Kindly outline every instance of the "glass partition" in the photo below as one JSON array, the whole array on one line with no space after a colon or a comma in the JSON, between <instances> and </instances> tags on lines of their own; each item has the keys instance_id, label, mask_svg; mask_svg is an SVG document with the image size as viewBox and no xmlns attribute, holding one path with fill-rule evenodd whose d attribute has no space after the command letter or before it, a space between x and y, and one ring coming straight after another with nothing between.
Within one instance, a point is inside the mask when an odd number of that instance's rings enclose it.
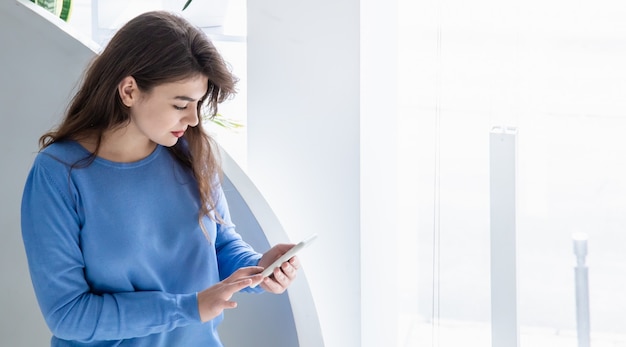
<instances>
[{"instance_id":1,"label":"glass partition","mask_svg":"<svg viewBox=\"0 0 626 347\"><path fill-rule=\"evenodd\" d=\"M617 346L626 344L623 322L626 317L626 298L620 293L626 282L626 253L622 249L626 236L626 138L621 134L626 128L626 68L626 27L622 23L626 11L619 1L541 1L519 2L443 0L428 2L400 1L399 40L400 104L399 151L402 160L399 177L402 241L398 246L403 272L414 274L403 279L399 291L403 309L399 328L400 346L491 346L491 327L489 131L499 125L518 129L516 198L517 268L517 298L519 345L531 347L577 346L574 265L572 234L579 231L588 234L591 346Z\"/></svg>"}]
</instances>

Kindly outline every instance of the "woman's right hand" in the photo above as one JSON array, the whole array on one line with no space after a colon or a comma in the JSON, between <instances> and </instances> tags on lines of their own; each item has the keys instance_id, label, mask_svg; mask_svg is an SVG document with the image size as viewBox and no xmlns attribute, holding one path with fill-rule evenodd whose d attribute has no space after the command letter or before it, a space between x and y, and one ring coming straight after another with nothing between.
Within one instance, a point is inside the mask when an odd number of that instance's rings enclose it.
<instances>
[{"instance_id":1,"label":"woman's right hand","mask_svg":"<svg viewBox=\"0 0 626 347\"><path fill-rule=\"evenodd\" d=\"M202 322L206 322L216 317L225 309L231 309L237 307L237 303L230 300L235 293L251 285L260 283L263 279L261 275L263 268L256 266L251 266L238 269L232 275L220 282L198 293L198 305L200 317Z\"/></svg>"}]
</instances>

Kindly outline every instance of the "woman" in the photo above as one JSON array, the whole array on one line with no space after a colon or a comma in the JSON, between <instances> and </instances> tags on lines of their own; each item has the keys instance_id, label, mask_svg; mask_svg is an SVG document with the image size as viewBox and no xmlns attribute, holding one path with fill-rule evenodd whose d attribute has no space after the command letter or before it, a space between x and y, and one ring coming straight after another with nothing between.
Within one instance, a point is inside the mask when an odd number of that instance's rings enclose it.
<instances>
[{"instance_id":1,"label":"woman","mask_svg":"<svg viewBox=\"0 0 626 347\"><path fill-rule=\"evenodd\" d=\"M259 272L294 245L281 243L262 255L256 252L235 232L219 181L220 173L211 138L204 132L199 118L201 107L207 106L213 116L217 113L217 105L235 93L235 81L216 49L203 33L178 16L164 12L149 12L134 18L118 31L104 50L92 63L61 124L40 138L41 150L34 163L25 186L22 204L22 231L32 280L41 310L52 333L52 346L221 346L216 328L222 318L222 310L237 307L230 299L238 291L283 293L295 277L300 262L295 256L263 280Z\"/></svg>"}]
</instances>

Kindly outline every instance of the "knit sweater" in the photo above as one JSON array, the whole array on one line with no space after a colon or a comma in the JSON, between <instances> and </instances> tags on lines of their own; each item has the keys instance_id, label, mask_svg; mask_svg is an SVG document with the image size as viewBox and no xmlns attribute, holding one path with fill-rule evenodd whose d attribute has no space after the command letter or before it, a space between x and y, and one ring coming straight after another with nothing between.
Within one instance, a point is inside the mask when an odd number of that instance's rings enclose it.
<instances>
[{"instance_id":1,"label":"knit sweater","mask_svg":"<svg viewBox=\"0 0 626 347\"><path fill-rule=\"evenodd\" d=\"M217 204L215 211L226 223L218 224L206 216L202 220L207 234L199 227L198 214L200 201L196 182L190 170L179 163L167 148L159 146L146 158L133 163L117 163L97 157L89 166L71 166L90 154L75 141L64 141L50 145L37 155L25 186L22 203L22 233L32 281L40 308L52 334L51 346L222 346L215 328L222 319L221 315L209 322L201 324L196 294L227 277L240 267L256 265L261 257L237 234L231 221L226 200L220 187L216 190Z\"/></svg>"}]
</instances>

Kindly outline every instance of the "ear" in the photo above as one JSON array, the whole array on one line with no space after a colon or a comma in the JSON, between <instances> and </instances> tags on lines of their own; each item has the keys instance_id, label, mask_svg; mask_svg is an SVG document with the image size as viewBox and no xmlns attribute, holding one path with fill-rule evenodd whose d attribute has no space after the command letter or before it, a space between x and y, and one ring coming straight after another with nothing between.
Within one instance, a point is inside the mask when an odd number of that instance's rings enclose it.
<instances>
[{"instance_id":1,"label":"ear","mask_svg":"<svg viewBox=\"0 0 626 347\"><path fill-rule=\"evenodd\" d=\"M127 107L131 107L138 100L139 94L139 90L136 83L135 79L131 76L126 76L118 85L118 93L122 101Z\"/></svg>"}]
</instances>

